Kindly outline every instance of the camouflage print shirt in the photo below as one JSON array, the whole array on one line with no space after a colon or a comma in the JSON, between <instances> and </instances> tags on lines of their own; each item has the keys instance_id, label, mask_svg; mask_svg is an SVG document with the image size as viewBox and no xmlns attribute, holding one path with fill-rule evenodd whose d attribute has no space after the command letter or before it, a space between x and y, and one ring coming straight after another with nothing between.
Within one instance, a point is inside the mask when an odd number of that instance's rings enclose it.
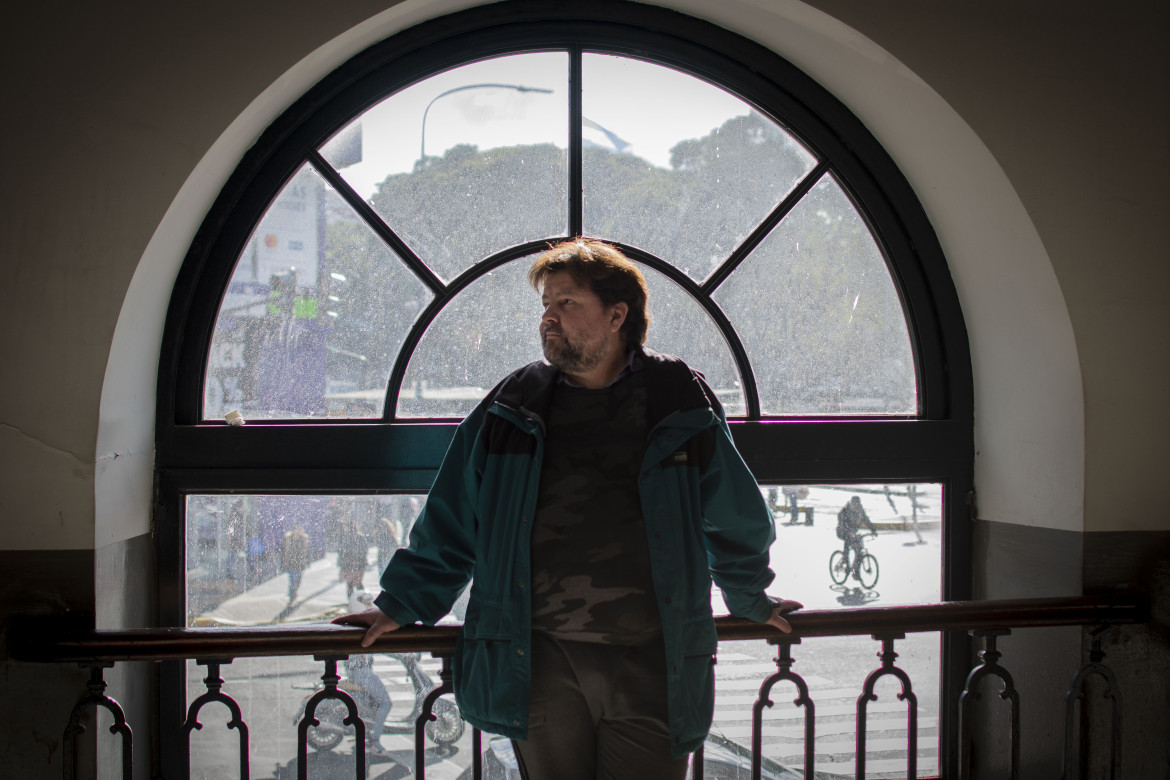
<instances>
[{"instance_id":1,"label":"camouflage print shirt","mask_svg":"<svg viewBox=\"0 0 1170 780\"><path fill-rule=\"evenodd\" d=\"M556 386L548 416L544 457L531 547L533 628L567 640L617 644L640 644L654 638L661 629L652 583L648 545L637 485L639 470L646 446L646 387L640 372L634 372L606 388L595 391L562 383Z\"/></svg>"}]
</instances>

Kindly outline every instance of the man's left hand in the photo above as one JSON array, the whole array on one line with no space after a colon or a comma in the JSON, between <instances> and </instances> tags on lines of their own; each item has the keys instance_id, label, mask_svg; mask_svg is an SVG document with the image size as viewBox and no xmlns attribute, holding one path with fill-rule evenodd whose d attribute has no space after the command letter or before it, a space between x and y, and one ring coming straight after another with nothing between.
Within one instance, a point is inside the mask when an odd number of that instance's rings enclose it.
<instances>
[{"instance_id":1,"label":"man's left hand","mask_svg":"<svg viewBox=\"0 0 1170 780\"><path fill-rule=\"evenodd\" d=\"M793 600L777 599L773 599L773 608L771 617L765 622L784 633L790 633L792 629L791 625L783 616L791 612L802 608L803 604Z\"/></svg>"}]
</instances>

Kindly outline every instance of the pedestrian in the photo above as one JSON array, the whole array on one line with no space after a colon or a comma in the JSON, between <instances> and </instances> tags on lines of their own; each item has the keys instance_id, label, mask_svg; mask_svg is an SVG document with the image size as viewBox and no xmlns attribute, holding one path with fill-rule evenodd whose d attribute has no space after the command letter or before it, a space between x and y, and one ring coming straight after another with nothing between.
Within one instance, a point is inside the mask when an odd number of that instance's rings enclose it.
<instances>
[{"instance_id":1,"label":"pedestrian","mask_svg":"<svg viewBox=\"0 0 1170 780\"><path fill-rule=\"evenodd\" d=\"M469 604L454 658L455 695L466 719L478 728L512 738L522 775L529 780L613 778L683 778L688 754L703 743L713 718L716 633L709 600L713 578L732 614L790 631L783 614L801 605L764 594L774 576L767 563L774 536L773 519L760 490L732 442L722 408L704 378L680 360L643 348L648 321L646 285L639 269L616 249L599 241L576 239L543 251L529 271L529 280L542 296L541 338L545 359L517 370L495 387L458 428L409 541L383 572L375 609L336 619L337 623L367 627L362 644L409 623L432 624L444 616L473 573Z\"/></svg>"},{"instance_id":2,"label":"pedestrian","mask_svg":"<svg viewBox=\"0 0 1170 780\"><path fill-rule=\"evenodd\" d=\"M381 517L375 524L371 537L371 541L377 549L378 572L384 570L393 554L400 546L399 536L393 523L389 518Z\"/></svg>"},{"instance_id":3,"label":"pedestrian","mask_svg":"<svg viewBox=\"0 0 1170 780\"><path fill-rule=\"evenodd\" d=\"M244 504L244 499L238 499L233 504L228 516L225 529L225 547L227 554L226 572L229 579L234 580L242 584L246 580L247 568L246 543L246 510Z\"/></svg>"},{"instance_id":4,"label":"pedestrian","mask_svg":"<svg viewBox=\"0 0 1170 780\"><path fill-rule=\"evenodd\" d=\"M352 596L356 590L363 589L364 572L367 566L368 546L368 539L362 532L353 518L346 518L340 530L338 557L338 564L340 577L346 584L347 597Z\"/></svg>"},{"instance_id":5,"label":"pedestrian","mask_svg":"<svg viewBox=\"0 0 1170 780\"><path fill-rule=\"evenodd\" d=\"M288 573L288 597L290 605L294 602L302 580L303 573L308 564L309 544L309 538L300 522L297 522L292 529L284 534L280 552L283 570Z\"/></svg>"},{"instance_id":6,"label":"pedestrian","mask_svg":"<svg viewBox=\"0 0 1170 780\"><path fill-rule=\"evenodd\" d=\"M351 501L333 495L329 500L326 512L324 540L327 551L340 551L342 535L350 522Z\"/></svg>"}]
</instances>

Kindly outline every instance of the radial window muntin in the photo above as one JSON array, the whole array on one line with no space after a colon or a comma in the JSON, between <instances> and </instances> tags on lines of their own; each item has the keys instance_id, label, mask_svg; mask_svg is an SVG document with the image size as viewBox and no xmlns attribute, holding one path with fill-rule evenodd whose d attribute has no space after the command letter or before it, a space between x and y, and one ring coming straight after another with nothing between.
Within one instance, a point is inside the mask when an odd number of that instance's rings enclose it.
<instances>
[{"instance_id":1,"label":"radial window muntin","mask_svg":"<svg viewBox=\"0 0 1170 780\"><path fill-rule=\"evenodd\" d=\"M695 88L724 95L727 101L741 101L726 90L667 65L651 62L648 58L619 57L612 52L575 48L540 52L529 56L547 57L562 54L569 60L571 74L581 74L566 86L570 105L565 107L566 114L582 118L570 124L566 140L568 157L577 163L571 164L564 181L568 206L568 234L542 236L537 233L517 247L504 247L489 257L463 262L466 267L447 282L436 268L432 251L415 252L416 241L402 238L409 232L417 232L386 214L373 200L384 194L382 188L404 177L391 171L378 186L378 192L365 199L355 191L346 172L337 170L326 159L339 161L338 141L362 122L363 118L374 114L402 94L402 91L381 97L373 108L346 122L320 145L320 150L307 150L299 174L276 196L237 260L238 268L233 269L233 286L229 290L237 288L236 281L249 258L254 266L259 262L254 258L264 250L261 235L271 217L268 215L288 198L287 192L306 189L304 181L325 181L315 198L308 198L310 206L317 202L319 228L310 218L298 234L309 233L309 243L315 238L319 246L319 263L315 257L307 262L321 267L311 267L309 276L316 274L322 281L288 294L288 303L283 306L270 302L277 297L277 273L271 276L271 284L266 289L262 272L250 281L258 291L255 296L269 295L267 317L245 323L262 327L245 328L246 342L230 342L226 335L221 344L222 322L238 330L242 318L219 315L205 370L203 419L218 420L236 399L247 403L248 387L253 395L265 394L260 407L245 409L245 417L255 420L334 418L381 418L392 421L397 415L406 418L460 418L469 411L475 400L473 388L489 387L512 366L500 364L493 374L465 377L462 385L456 380L446 382L439 390L429 389L433 395L470 392L462 404L444 406L421 405L412 413L398 401L404 397L422 396L425 380L404 389L401 384L415 348L426 331L457 297L457 294L516 255L516 250L546 244L581 232L570 229L575 225L589 224L590 180L604 179L604 172L598 173L596 163L591 168L583 157L598 159L600 154L587 148L583 132L591 125L604 131L582 113L585 98L581 83L589 84L589 73L583 62L635 63L643 74L657 71L698 85ZM673 174L682 182L684 198L701 201L701 207L679 214L674 224L719 212L718 196L753 190L734 179L731 184L722 184L717 173L709 175L723 191L698 191L702 184L686 183L687 170L674 168L674 153L685 145L710 145L714 148L700 163L710 162L713 168L728 149L716 135L736 121L743 124L753 118L766 135L769 127L773 136L779 136L780 146L787 146L790 154L804 155L786 187L774 192L763 211L756 205L757 213L746 222L742 216L733 243L726 243L723 256L709 252L710 266L696 272L685 261L673 264L639 247L629 246L630 255L661 271L696 301L709 319L702 324L712 324L719 330L724 347L730 350L736 367L735 376L710 376L722 397L733 398L728 411L732 416L758 420L760 417L878 415L913 416L918 410L916 387L916 360L912 352L915 340L906 333L904 322L897 322L886 338L868 353L899 352L885 363L900 366L902 377L886 381L886 388L869 394L887 397L866 398L865 376L881 377L882 371L869 366L867 371L848 369L849 353L836 371L829 365L833 345L820 346L820 360L811 369L807 354L791 357L788 354L757 354L757 365L766 366L782 360L785 364L779 381L760 388L757 376L739 335L714 296L734 285L724 283L737 280L736 271L763 253L758 250L761 245L771 245L770 239L796 220L789 219L825 182L835 182L843 198L839 200L854 204L854 197L841 184L832 163L823 157L809 156L808 147L780 123L767 118L760 107L745 102L739 104L746 114L732 114L732 118L717 126L705 138L681 140L670 150L672 169L655 168L659 175ZM358 352L327 343L330 333L341 332L336 319L339 315L331 309L327 297L335 302L339 299L330 293L334 286L345 286L346 274L326 273L326 258L334 241L326 213L348 210L348 221L364 229L383 252L389 255L391 264L397 258L423 284L433 299L424 309L416 301L417 295L408 295L417 315L413 322L400 324L393 329L401 333L409 325L410 333L396 343L382 343L372 351L383 352L398 346L398 355L388 376L385 359L377 362L382 370L368 372L370 348ZM831 330L822 324L832 318L803 323L804 332L794 333L790 324L786 344L774 340L764 346L782 353L802 352L799 346L811 344L818 335ZM870 275L885 283L885 308L888 314L902 307L884 260L884 250L872 234L867 235L877 262ZM548 88L529 88L499 82L477 83L440 91L425 105L421 131L425 144L426 116L438 99L465 89L482 88L500 91L507 87L517 87L517 91L553 92ZM332 388L329 385L333 371L326 363L358 365L364 380ZM470 61L442 72L447 79L465 68L482 68L505 62L525 59L525 54ZM430 155L420 156L408 178L424 182L431 165L444 164L445 158ZM711 345L721 339L706 338L706 348L672 350L694 363L709 362ZM791 319L808 302L797 298L789 306L778 306L774 310L781 319ZM257 297L250 309L225 296L223 311L243 310L246 315L264 302ZM317 385L316 398L289 398L289 389ZM245 372L233 369L246 361L240 358L250 354L260 368ZM386 382L387 397L379 409L370 404L377 397L377 385ZM692 249L680 230L667 237L678 243L683 253ZM673 331L651 330L651 345L660 335L693 331L693 324ZM853 205L852 222L867 227L868 215ZM285 269L279 276L296 279L296 269L285 258ZM851 256L849 252L828 253L819 260L819 267L839 256ZM225 354L236 358L226 369L217 363ZM490 159L496 149L480 153L474 146L469 153ZM428 83L427 78L406 87L417 91ZM269 232L264 238L275 248L276 232ZM437 199L425 200L424 211L432 213L436 210L428 207ZM252 373L251 381L246 377L238 380L232 373ZM296 316L285 315L283 321L274 321L281 313L296 311ZM655 303L664 300L661 295L651 297L653 316ZM478 194L480 188L471 188L469 183L465 195ZM813 291L823 295L828 292L823 283ZM775 298L785 294L785 288L770 291ZM862 297L855 289L854 311ZM306 352L305 346L317 343L315 352ZM604 89L594 88L594 102ZM485 224L499 224L499 219L485 219ZM776 153L750 162L765 162ZM613 241L612 235L598 234L597 237ZM299 352L283 342L298 344ZM287 242L295 246L305 242L295 240ZM505 152L518 147L498 147ZM365 411L356 401L366 401ZM237 387L234 398L229 387ZM274 369L263 364L280 364ZM354 402L348 408L344 404L352 399ZM299 393L310 396L315 390ZM638 206L636 198L628 206ZM853 321L853 311L849 312L849 322ZM459 205L457 196L449 199ZM605 131L614 140L616 134ZM386 290L391 296L398 290ZM607 156L615 159L622 154Z\"/></svg>"}]
</instances>

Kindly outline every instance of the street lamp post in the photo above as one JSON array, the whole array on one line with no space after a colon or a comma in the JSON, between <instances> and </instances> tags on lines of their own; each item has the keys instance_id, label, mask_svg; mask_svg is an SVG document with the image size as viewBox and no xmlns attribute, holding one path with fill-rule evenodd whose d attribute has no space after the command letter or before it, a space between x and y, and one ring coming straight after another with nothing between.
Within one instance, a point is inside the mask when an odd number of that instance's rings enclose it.
<instances>
[{"instance_id":1,"label":"street lamp post","mask_svg":"<svg viewBox=\"0 0 1170 780\"><path fill-rule=\"evenodd\" d=\"M496 88L509 89L524 93L532 92L539 93L553 93L552 89L532 87L522 85L502 83L477 83L454 87L438 94L428 103L424 111L421 126L419 164L421 168L426 162L425 145L425 132L427 116L432 105L440 98L461 91L480 88Z\"/></svg>"}]
</instances>

